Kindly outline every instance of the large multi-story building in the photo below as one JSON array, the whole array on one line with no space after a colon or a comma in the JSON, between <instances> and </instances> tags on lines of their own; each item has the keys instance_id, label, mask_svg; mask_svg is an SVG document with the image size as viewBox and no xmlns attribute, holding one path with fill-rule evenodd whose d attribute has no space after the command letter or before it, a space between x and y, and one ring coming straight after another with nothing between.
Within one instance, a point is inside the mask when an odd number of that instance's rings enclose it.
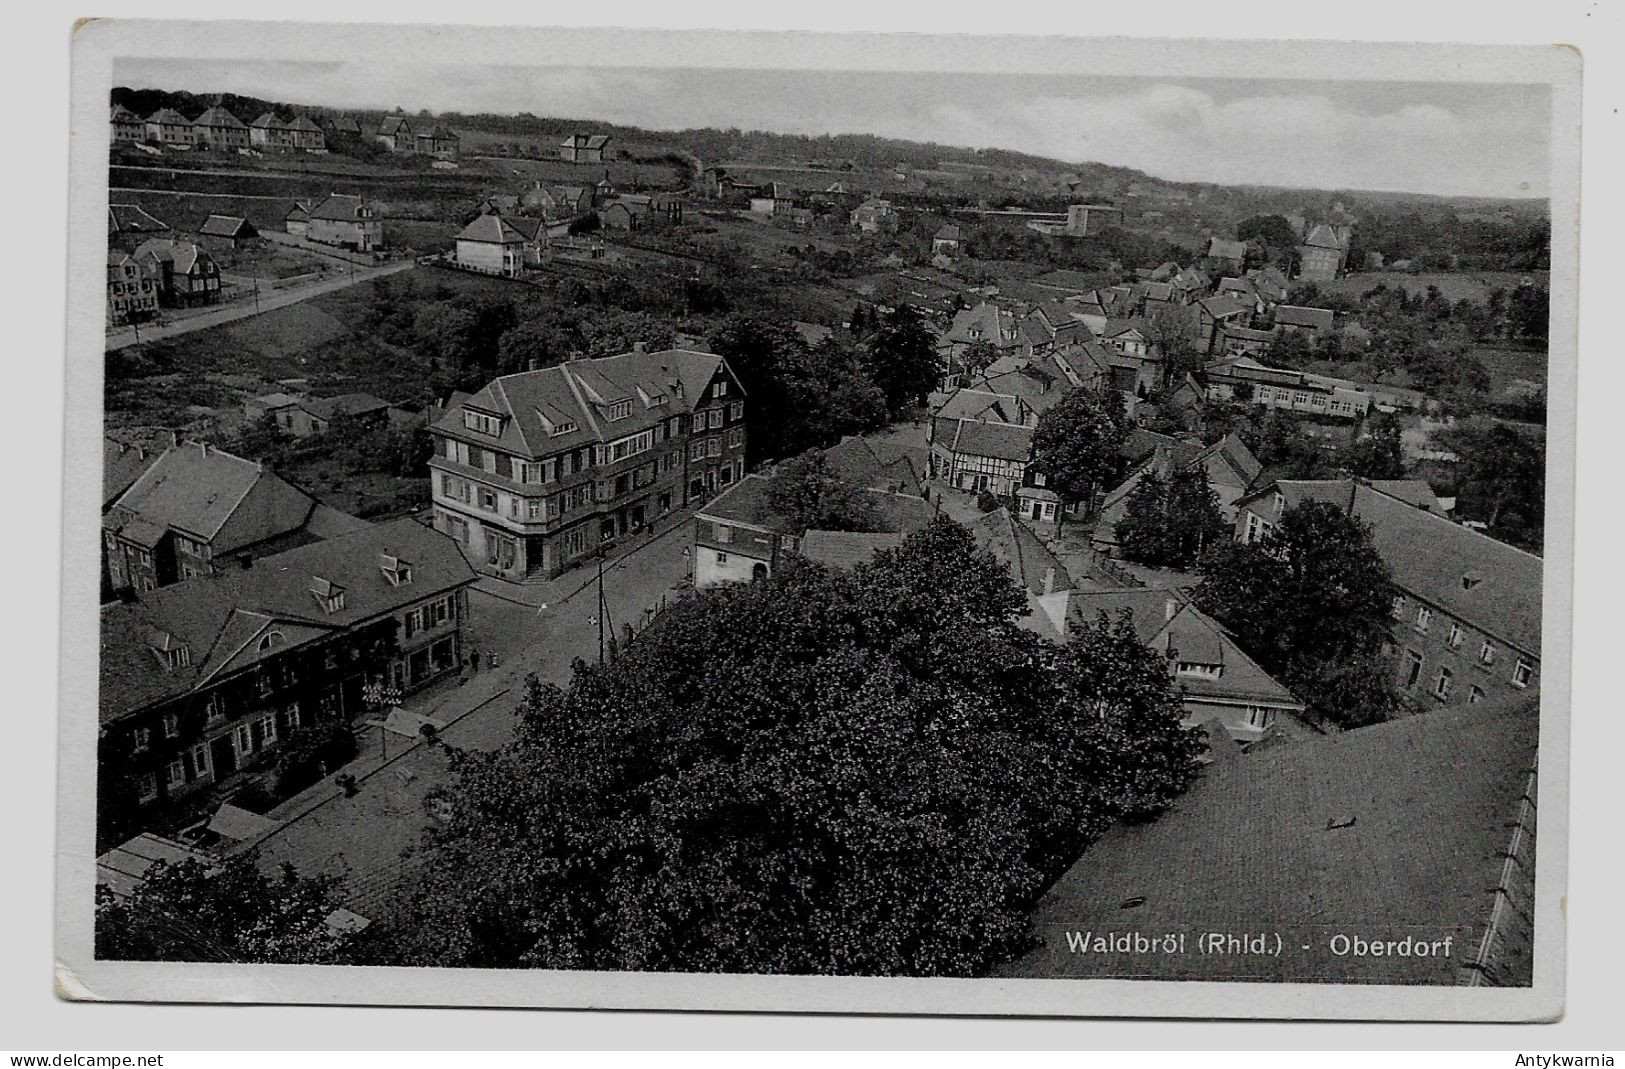
<instances>
[{"instance_id":1,"label":"large multi-story building","mask_svg":"<svg viewBox=\"0 0 1625 1069\"><path fill-rule=\"evenodd\" d=\"M274 555L215 578L163 588L103 609L101 633L99 803L104 838L116 839L146 827L172 828L190 818L204 799L223 800L244 775L269 767L282 747L301 728L348 724L368 707L366 689L407 693L458 670L468 617L466 588L476 577L456 544L412 519L401 519Z\"/></svg>"},{"instance_id":2,"label":"large multi-story building","mask_svg":"<svg viewBox=\"0 0 1625 1069\"><path fill-rule=\"evenodd\" d=\"M1454 705L1535 692L1538 688L1541 651L1543 561L1539 558L1444 517L1431 493L1406 482L1368 484L1357 480L1279 481L1269 485L1237 501L1235 538L1246 543L1265 536L1291 508L1309 500L1330 502L1369 525L1373 543L1391 572L1393 591L1392 625L1386 646L1402 693L1414 706Z\"/></svg>"},{"instance_id":3,"label":"large multi-story building","mask_svg":"<svg viewBox=\"0 0 1625 1069\"><path fill-rule=\"evenodd\" d=\"M464 545L474 566L508 580L555 576L619 537L641 530L678 508L704 499L744 476L747 420L744 393L727 363L719 355L669 349L573 362L500 377L473 395L458 399L431 428L435 444L431 475L435 526Z\"/></svg>"},{"instance_id":4,"label":"large multi-story building","mask_svg":"<svg viewBox=\"0 0 1625 1069\"><path fill-rule=\"evenodd\" d=\"M250 129L228 110L217 105L208 109L193 122L194 140L197 145L223 151L249 148L251 143Z\"/></svg>"},{"instance_id":5,"label":"large multi-story building","mask_svg":"<svg viewBox=\"0 0 1625 1069\"><path fill-rule=\"evenodd\" d=\"M158 283L133 255L113 250L108 256L107 279L107 311L109 324L120 324L148 319L158 311Z\"/></svg>"}]
</instances>

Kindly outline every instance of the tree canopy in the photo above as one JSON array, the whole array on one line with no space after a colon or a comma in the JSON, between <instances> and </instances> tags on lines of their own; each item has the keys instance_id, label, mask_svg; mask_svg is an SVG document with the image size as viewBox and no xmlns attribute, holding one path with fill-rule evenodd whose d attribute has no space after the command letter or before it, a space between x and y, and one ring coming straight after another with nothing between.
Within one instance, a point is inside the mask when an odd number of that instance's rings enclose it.
<instances>
[{"instance_id":1,"label":"tree canopy","mask_svg":"<svg viewBox=\"0 0 1625 1069\"><path fill-rule=\"evenodd\" d=\"M1123 463L1121 451L1132 425L1119 392L1108 385L1094 388L1077 388L1041 415L1033 434L1034 467L1047 476L1055 490L1066 500L1090 502L1097 489L1109 484L1121 475Z\"/></svg>"},{"instance_id":2,"label":"tree canopy","mask_svg":"<svg viewBox=\"0 0 1625 1069\"><path fill-rule=\"evenodd\" d=\"M448 822L432 833L408 911L414 920L394 933L402 960L419 964L828 974L969 975L1025 947L1027 909L1050 879L1113 820L1155 814L1191 782L1201 741L1184 727L1165 664L1122 623L1086 629L1067 647L1051 645L1016 624L1025 602L1004 568L950 520L941 519L850 575L793 560L764 580L702 592L668 610L611 665L578 665L567 689L531 682L516 741L497 753L462 755L444 799Z\"/></svg>"},{"instance_id":3,"label":"tree canopy","mask_svg":"<svg viewBox=\"0 0 1625 1069\"><path fill-rule=\"evenodd\" d=\"M877 529L878 516L864 493L829 473L823 453L813 451L780 463L768 477L767 502L774 512L788 520L795 530L873 531Z\"/></svg>"},{"instance_id":4,"label":"tree canopy","mask_svg":"<svg viewBox=\"0 0 1625 1069\"><path fill-rule=\"evenodd\" d=\"M1141 476L1125 502L1125 516L1116 526L1115 533L1125 558L1155 567L1192 568L1207 547L1224 542L1226 533L1217 497L1203 468L1197 467L1172 472L1166 479L1158 470L1148 470Z\"/></svg>"},{"instance_id":5,"label":"tree canopy","mask_svg":"<svg viewBox=\"0 0 1625 1069\"><path fill-rule=\"evenodd\" d=\"M1220 542L1202 561L1203 580L1192 595L1197 606L1225 625L1248 653L1298 695L1317 714L1349 727L1389 718L1398 704L1378 655L1386 634L1392 599L1389 571L1373 545L1367 525L1330 502L1307 502L1287 509L1278 525L1256 542Z\"/></svg>"},{"instance_id":6,"label":"tree canopy","mask_svg":"<svg viewBox=\"0 0 1625 1069\"><path fill-rule=\"evenodd\" d=\"M872 380L882 390L893 417L901 417L913 408L924 404L927 396L939 386L942 371L936 348L936 340L922 315L913 306L901 305L891 312L881 314L878 327L865 342L866 361Z\"/></svg>"}]
</instances>

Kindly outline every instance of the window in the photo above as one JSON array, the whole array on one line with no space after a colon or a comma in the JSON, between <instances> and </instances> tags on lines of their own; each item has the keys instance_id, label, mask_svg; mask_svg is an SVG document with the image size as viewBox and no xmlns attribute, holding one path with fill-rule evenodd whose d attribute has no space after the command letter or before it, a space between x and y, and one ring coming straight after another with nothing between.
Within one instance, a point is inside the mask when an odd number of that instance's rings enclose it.
<instances>
[{"instance_id":1,"label":"window","mask_svg":"<svg viewBox=\"0 0 1625 1069\"><path fill-rule=\"evenodd\" d=\"M1047 482L1046 476L1042 473L1032 472L1033 486L1041 488L1045 487Z\"/></svg>"},{"instance_id":2,"label":"window","mask_svg":"<svg viewBox=\"0 0 1625 1069\"><path fill-rule=\"evenodd\" d=\"M713 536L716 541L726 544L732 542L732 528L721 524L713 524Z\"/></svg>"},{"instance_id":3,"label":"window","mask_svg":"<svg viewBox=\"0 0 1625 1069\"><path fill-rule=\"evenodd\" d=\"M612 422L629 417L631 409L631 404L630 400L623 400L612 403L609 407L608 412L608 420Z\"/></svg>"},{"instance_id":4,"label":"window","mask_svg":"<svg viewBox=\"0 0 1625 1069\"><path fill-rule=\"evenodd\" d=\"M727 392L727 381L719 381L715 384L714 391L714 396L719 398L725 396Z\"/></svg>"},{"instance_id":5,"label":"window","mask_svg":"<svg viewBox=\"0 0 1625 1069\"><path fill-rule=\"evenodd\" d=\"M1512 674L1511 681L1515 687L1524 688L1528 686L1532 678L1533 666L1521 656L1517 661Z\"/></svg>"},{"instance_id":6,"label":"window","mask_svg":"<svg viewBox=\"0 0 1625 1069\"><path fill-rule=\"evenodd\" d=\"M1493 664L1495 659L1495 650L1492 643L1486 639L1481 646L1478 656L1479 663L1485 666L1489 666Z\"/></svg>"},{"instance_id":7,"label":"window","mask_svg":"<svg viewBox=\"0 0 1625 1069\"><path fill-rule=\"evenodd\" d=\"M267 715L259 720L257 726L266 746L277 741L277 723L275 715Z\"/></svg>"},{"instance_id":8,"label":"window","mask_svg":"<svg viewBox=\"0 0 1625 1069\"><path fill-rule=\"evenodd\" d=\"M527 501L527 518L531 520L538 520L543 518L544 510L544 501L540 499L531 499Z\"/></svg>"},{"instance_id":9,"label":"window","mask_svg":"<svg viewBox=\"0 0 1625 1069\"><path fill-rule=\"evenodd\" d=\"M220 698L216 695L212 695L206 700L205 711L206 723L211 724L217 723L224 718L224 711Z\"/></svg>"},{"instance_id":10,"label":"window","mask_svg":"<svg viewBox=\"0 0 1625 1069\"><path fill-rule=\"evenodd\" d=\"M254 751L253 734L248 724L240 724L234 729L233 738L235 751L240 758L251 756Z\"/></svg>"},{"instance_id":11,"label":"window","mask_svg":"<svg viewBox=\"0 0 1625 1069\"><path fill-rule=\"evenodd\" d=\"M728 553L721 551L715 551L715 559L718 564L725 564L728 560Z\"/></svg>"},{"instance_id":12,"label":"window","mask_svg":"<svg viewBox=\"0 0 1625 1069\"><path fill-rule=\"evenodd\" d=\"M135 752L143 752L150 748L151 736L151 730L147 727L138 727L132 730L132 747Z\"/></svg>"},{"instance_id":13,"label":"window","mask_svg":"<svg viewBox=\"0 0 1625 1069\"><path fill-rule=\"evenodd\" d=\"M700 460L705 458L706 454L706 443L702 440L691 442L689 452L689 456L690 460Z\"/></svg>"},{"instance_id":14,"label":"window","mask_svg":"<svg viewBox=\"0 0 1625 1069\"><path fill-rule=\"evenodd\" d=\"M565 551L567 555L576 555L585 551L586 545L586 530L584 525L580 525L566 532L564 538Z\"/></svg>"},{"instance_id":15,"label":"window","mask_svg":"<svg viewBox=\"0 0 1625 1069\"><path fill-rule=\"evenodd\" d=\"M611 444L609 448L609 457L611 463L619 461L645 452L653 447L653 431L646 431Z\"/></svg>"},{"instance_id":16,"label":"window","mask_svg":"<svg viewBox=\"0 0 1625 1069\"><path fill-rule=\"evenodd\" d=\"M730 420L737 421L743 419L743 403L739 401L734 401L729 406L729 416Z\"/></svg>"},{"instance_id":17,"label":"window","mask_svg":"<svg viewBox=\"0 0 1625 1069\"><path fill-rule=\"evenodd\" d=\"M1452 683L1452 673L1448 667L1440 667L1433 694L1438 698L1443 699L1450 697Z\"/></svg>"},{"instance_id":18,"label":"window","mask_svg":"<svg viewBox=\"0 0 1625 1069\"><path fill-rule=\"evenodd\" d=\"M725 414L722 408L716 408L709 411L709 428L714 429L720 428L724 425Z\"/></svg>"},{"instance_id":19,"label":"window","mask_svg":"<svg viewBox=\"0 0 1625 1069\"><path fill-rule=\"evenodd\" d=\"M140 775L136 780L138 799L142 802L147 802L155 799L158 795L157 777L151 772Z\"/></svg>"},{"instance_id":20,"label":"window","mask_svg":"<svg viewBox=\"0 0 1625 1069\"><path fill-rule=\"evenodd\" d=\"M1403 619L1405 612L1405 598L1400 595L1395 595L1392 602L1391 614L1394 619L1399 620Z\"/></svg>"},{"instance_id":21,"label":"window","mask_svg":"<svg viewBox=\"0 0 1625 1069\"><path fill-rule=\"evenodd\" d=\"M737 427L729 429L726 434L726 444L728 448L737 448L743 444L744 435L743 428Z\"/></svg>"},{"instance_id":22,"label":"window","mask_svg":"<svg viewBox=\"0 0 1625 1069\"><path fill-rule=\"evenodd\" d=\"M166 786L172 789L184 786L187 780L183 761L176 759L166 764Z\"/></svg>"},{"instance_id":23,"label":"window","mask_svg":"<svg viewBox=\"0 0 1625 1069\"><path fill-rule=\"evenodd\" d=\"M1191 662L1178 662L1176 670L1178 675L1195 676L1210 678L1217 678L1223 675L1223 666L1218 664Z\"/></svg>"},{"instance_id":24,"label":"window","mask_svg":"<svg viewBox=\"0 0 1625 1069\"><path fill-rule=\"evenodd\" d=\"M495 437L501 434L502 420L498 417L465 409L464 416L465 427L482 434Z\"/></svg>"},{"instance_id":25,"label":"window","mask_svg":"<svg viewBox=\"0 0 1625 1069\"><path fill-rule=\"evenodd\" d=\"M1247 709L1247 726L1257 728L1268 728L1271 718L1271 710L1262 707L1249 705Z\"/></svg>"},{"instance_id":26,"label":"window","mask_svg":"<svg viewBox=\"0 0 1625 1069\"><path fill-rule=\"evenodd\" d=\"M1448 645L1452 648L1459 648L1463 640L1463 631L1461 627L1458 623L1452 621L1448 639Z\"/></svg>"},{"instance_id":27,"label":"window","mask_svg":"<svg viewBox=\"0 0 1625 1069\"><path fill-rule=\"evenodd\" d=\"M165 713L162 718L162 727L164 738L176 738L179 734L179 718L177 714L171 713Z\"/></svg>"},{"instance_id":28,"label":"window","mask_svg":"<svg viewBox=\"0 0 1625 1069\"><path fill-rule=\"evenodd\" d=\"M681 433L681 417L672 417L668 422L667 437L675 437Z\"/></svg>"},{"instance_id":29,"label":"window","mask_svg":"<svg viewBox=\"0 0 1625 1069\"><path fill-rule=\"evenodd\" d=\"M1423 664L1423 658L1421 654L1413 650L1406 650L1408 665L1405 687L1412 687L1418 682Z\"/></svg>"},{"instance_id":30,"label":"window","mask_svg":"<svg viewBox=\"0 0 1625 1069\"><path fill-rule=\"evenodd\" d=\"M1484 691L1479 687L1475 685L1470 687L1468 700L1469 704L1475 704L1483 700L1484 696Z\"/></svg>"},{"instance_id":31,"label":"window","mask_svg":"<svg viewBox=\"0 0 1625 1069\"><path fill-rule=\"evenodd\" d=\"M715 437L707 440L707 453L709 457L715 458L722 456L723 446L723 441L721 437Z\"/></svg>"},{"instance_id":32,"label":"window","mask_svg":"<svg viewBox=\"0 0 1625 1069\"><path fill-rule=\"evenodd\" d=\"M1431 609L1425 606L1419 606L1415 618L1414 629L1420 633L1426 633L1429 629L1433 613Z\"/></svg>"},{"instance_id":33,"label":"window","mask_svg":"<svg viewBox=\"0 0 1625 1069\"><path fill-rule=\"evenodd\" d=\"M272 630L261 638L258 644L258 651L264 652L284 644L285 640L284 634L278 630Z\"/></svg>"},{"instance_id":34,"label":"window","mask_svg":"<svg viewBox=\"0 0 1625 1069\"><path fill-rule=\"evenodd\" d=\"M477 487L477 505L482 509L493 513L498 511L498 497L494 491L485 487Z\"/></svg>"}]
</instances>

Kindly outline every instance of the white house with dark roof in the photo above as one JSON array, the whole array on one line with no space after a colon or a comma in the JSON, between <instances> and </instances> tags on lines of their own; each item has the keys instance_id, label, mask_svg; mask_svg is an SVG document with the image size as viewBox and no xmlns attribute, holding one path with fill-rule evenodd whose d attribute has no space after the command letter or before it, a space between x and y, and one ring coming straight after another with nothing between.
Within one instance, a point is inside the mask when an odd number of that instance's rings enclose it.
<instances>
[{"instance_id":1,"label":"white house with dark roof","mask_svg":"<svg viewBox=\"0 0 1625 1069\"><path fill-rule=\"evenodd\" d=\"M1540 558L1450 520L1429 488L1412 480L1375 483L1347 480L1276 481L1238 500L1235 538L1244 543L1266 538L1292 508L1309 501L1329 502L1369 526L1373 544L1390 570L1393 586L1393 620L1387 647L1400 688L1415 706L1470 704L1497 697L1538 691L1541 654L1543 562Z\"/></svg>"},{"instance_id":2,"label":"white house with dark roof","mask_svg":"<svg viewBox=\"0 0 1625 1069\"><path fill-rule=\"evenodd\" d=\"M547 236L543 220L539 219L490 213L479 215L458 234L455 240L455 263L463 269L513 278L521 275L526 267L541 264Z\"/></svg>"},{"instance_id":3,"label":"white house with dark roof","mask_svg":"<svg viewBox=\"0 0 1625 1069\"><path fill-rule=\"evenodd\" d=\"M366 252L382 249L385 244L383 228L375 205L359 195L333 193L310 209L306 236L310 241Z\"/></svg>"},{"instance_id":4,"label":"white house with dark roof","mask_svg":"<svg viewBox=\"0 0 1625 1069\"><path fill-rule=\"evenodd\" d=\"M145 139L169 147L190 147L195 143L196 135L193 122L177 111L171 108L161 108L144 119Z\"/></svg>"},{"instance_id":5,"label":"white house with dark roof","mask_svg":"<svg viewBox=\"0 0 1625 1069\"><path fill-rule=\"evenodd\" d=\"M194 139L197 145L225 151L250 148L251 140L249 128L227 109L218 105L206 109L193 123Z\"/></svg>"},{"instance_id":6,"label":"white house with dark roof","mask_svg":"<svg viewBox=\"0 0 1625 1069\"><path fill-rule=\"evenodd\" d=\"M249 126L250 142L252 146L263 150L278 151L291 150L294 146L294 139L292 130L288 123L271 111L267 111L256 118Z\"/></svg>"},{"instance_id":7,"label":"white house with dark roof","mask_svg":"<svg viewBox=\"0 0 1625 1069\"><path fill-rule=\"evenodd\" d=\"M112 143L140 142L145 136L145 124L141 118L125 106L114 104L110 110L110 126Z\"/></svg>"}]
</instances>

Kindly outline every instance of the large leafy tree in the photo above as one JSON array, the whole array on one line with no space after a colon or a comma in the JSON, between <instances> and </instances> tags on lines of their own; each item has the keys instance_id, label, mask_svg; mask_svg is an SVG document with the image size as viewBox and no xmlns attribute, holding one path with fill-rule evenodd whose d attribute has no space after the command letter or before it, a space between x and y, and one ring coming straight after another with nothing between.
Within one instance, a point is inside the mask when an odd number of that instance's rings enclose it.
<instances>
[{"instance_id":1,"label":"large leafy tree","mask_svg":"<svg viewBox=\"0 0 1625 1069\"><path fill-rule=\"evenodd\" d=\"M783 462L768 476L766 499L775 514L783 518L797 531L812 529L844 531L872 531L877 529L878 516L864 493L839 479L828 471L823 453L813 451Z\"/></svg>"},{"instance_id":2,"label":"large leafy tree","mask_svg":"<svg viewBox=\"0 0 1625 1069\"><path fill-rule=\"evenodd\" d=\"M1225 528L1218 501L1204 469L1196 467L1173 472L1166 479L1160 471L1148 470L1140 478L1126 501L1124 518L1118 522L1115 532L1125 557L1156 567L1188 568L1194 565L1208 547L1224 542Z\"/></svg>"},{"instance_id":3,"label":"large leafy tree","mask_svg":"<svg viewBox=\"0 0 1625 1069\"><path fill-rule=\"evenodd\" d=\"M1123 628L1090 629L1068 648L1050 645L1016 624L1025 602L1003 566L975 545L968 532L944 518L850 575L791 561L766 580L703 592L669 610L609 666L578 665L566 690L531 682L517 739L501 752L461 756L410 901L412 923L395 930L398 959L423 964L745 972L970 975L1025 945L1027 908L1059 869L1114 819L1156 813L1190 783L1199 743L1184 729L1165 665Z\"/></svg>"},{"instance_id":4,"label":"large leafy tree","mask_svg":"<svg viewBox=\"0 0 1625 1069\"><path fill-rule=\"evenodd\" d=\"M1109 386L1076 389L1041 415L1033 434L1033 462L1037 470L1046 475L1054 489L1069 502L1090 502L1098 488L1108 485L1122 474L1122 447L1132 426L1120 393Z\"/></svg>"},{"instance_id":5,"label":"large leafy tree","mask_svg":"<svg viewBox=\"0 0 1625 1069\"><path fill-rule=\"evenodd\" d=\"M913 408L924 404L926 397L940 384L942 368L936 349L936 338L918 310L908 305L901 305L891 312L881 315L878 327L866 341L867 364L871 378L884 394L893 417L903 416Z\"/></svg>"},{"instance_id":6,"label":"large leafy tree","mask_svg":"<svg viewBox=\"0 0 1625 1069\"><path fill-rule=\"evenodd\" d=\"M251 850L208 865L190 859L177 863L158 861L146 874L142 883L126 898L98 886L95 922L95 950L97 958L113 960L314 964L344 964L354 937L327 925L327 919L339 904L331 878L300 876L289 866L276 876L263 871Z\"/></svg>"},{"instance_id":7,"label":"large leafy tree","mask_svg":"<svg viewBox=\"0 0 1625 1069\"><path fill-rule=\"evenodd\" d=\"M1353 444L1348 457L1348 468L1355 474L1368 479L1402 479L1406 474L1401 428L1393 418L1385 416L1372 421L1365 435Z\"/></svg>"},{"instance_id":8,"label":"large leafy tree","mask_svg":"<svg viewBox=\"0 0 1625 1069\"><path fill-rule=\"evenodd\" d=\"M1308 502L1287 509L1280 524L1257 542L1220 544L1203 559L1203 580L1193 594L1196 605L1225 625L1256 660L1308 703L1315 713L1349 727L1388 718L1398 706L1379 659L1392 601L1390 573L1372 543L1367 525L1328 502Z\"/></svg>"}]
</instances>

